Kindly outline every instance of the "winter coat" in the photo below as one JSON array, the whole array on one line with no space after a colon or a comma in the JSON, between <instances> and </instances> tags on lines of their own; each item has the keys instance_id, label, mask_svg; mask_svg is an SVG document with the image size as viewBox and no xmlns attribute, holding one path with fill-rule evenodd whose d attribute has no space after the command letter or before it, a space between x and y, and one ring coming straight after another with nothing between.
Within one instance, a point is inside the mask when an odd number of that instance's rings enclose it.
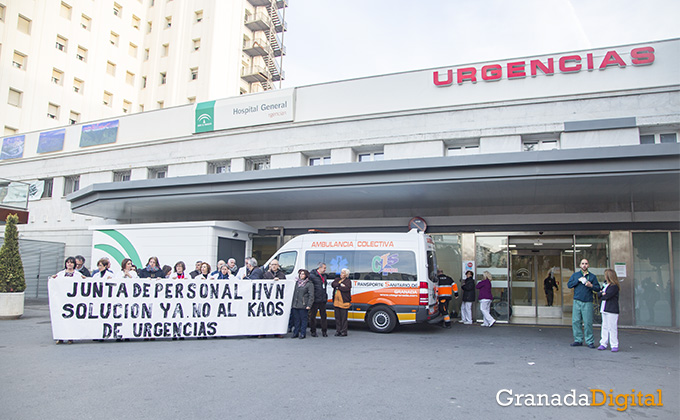
<instances>
[{"instance_id":1,"label":"winter coat","mask_svg":"<svg viewBox=\"0 0 680 420\"><path fill-rule=\"evenodd\" d=\"M463 287L462 285L463 292L462 297L462 301L467 302L474 302L476 299L475 285L473 277L468 278L466 277L463 282Z\"/></svg>"},{"instance_id":2,"label":"winter coat","mask_svg":"<svg viewBox=\"0 0 680 420\"><path fill-rule=\"evenodd\" d=\"M327 280L325 274L319 274L317 269L315 269L310 272L309 280L313 283L314 289L314 303L327 302L328 298L327 293Z\"/></svg>"},{"instance_id":3,"label":"winter coat","mask_svg":"<svg viewBox=\"0 0 680 420\"><path fill-rule=\"evenodd\" d=\"M292 303L292 308L297 309L304 309L311 308L312 304L314 300L314 286L312 282L308 280L304 286L300 287L296 280Z\"/></svg>"}]
</instances>

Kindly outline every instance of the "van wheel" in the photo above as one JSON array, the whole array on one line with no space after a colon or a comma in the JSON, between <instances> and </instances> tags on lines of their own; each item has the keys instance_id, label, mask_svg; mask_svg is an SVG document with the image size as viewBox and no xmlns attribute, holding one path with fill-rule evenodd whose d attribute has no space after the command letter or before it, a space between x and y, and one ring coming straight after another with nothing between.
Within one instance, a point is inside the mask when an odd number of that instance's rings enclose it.
<instances>
[{"instance_id":1,"label":"van wheel","mask_svg":"<svg viewBox=\"0 0 680 420\"><path fill-rule=\"evenodd\" d=\"M367 323L372 331L380 333L388 333L394 330L397 324L397 318L395 313L390 309L383 306L379 306L370 311L367 317Z\"/></svg>"}]
</instances>

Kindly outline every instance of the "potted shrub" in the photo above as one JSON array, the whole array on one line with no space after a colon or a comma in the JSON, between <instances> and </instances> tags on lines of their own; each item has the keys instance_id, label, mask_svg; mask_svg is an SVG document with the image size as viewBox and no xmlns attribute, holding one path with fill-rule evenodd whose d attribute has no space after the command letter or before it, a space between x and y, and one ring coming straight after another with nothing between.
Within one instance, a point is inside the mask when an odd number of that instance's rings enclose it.
<instances>
[{"instance_id":1,"label":"potted shrub","mask_svg":"<svg viewBox=\"0 0 680 420\"><path fill-rule=\"evenodd\" d=\"M17 214L11 214L7 216L5 228L4 242L0 250L0 319L17 319L23 315L24 309L24 293L26 285L23 267L19 251L17 224L19 220Z\"/></svg>"}]
</instances>

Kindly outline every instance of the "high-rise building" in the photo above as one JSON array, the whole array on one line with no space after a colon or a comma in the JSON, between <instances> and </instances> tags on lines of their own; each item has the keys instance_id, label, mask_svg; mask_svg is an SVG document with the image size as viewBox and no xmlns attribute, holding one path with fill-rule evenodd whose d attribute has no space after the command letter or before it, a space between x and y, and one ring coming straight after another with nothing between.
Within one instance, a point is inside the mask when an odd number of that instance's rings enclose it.
<instances>
[{"instance_id":1,"label":"high-rise building","mask_svg":"<svg viewBox=\"0 0 680 420\"><path fill-rule=\"evenodd\" d=\"M283 37L286 27L284 18L288 0L62 0L25 1L19 0L0 0L0 128L4 135L56 127L120 115L274 89L283 76L281 62L284 54Z\"/></svg>"}]
</instances>

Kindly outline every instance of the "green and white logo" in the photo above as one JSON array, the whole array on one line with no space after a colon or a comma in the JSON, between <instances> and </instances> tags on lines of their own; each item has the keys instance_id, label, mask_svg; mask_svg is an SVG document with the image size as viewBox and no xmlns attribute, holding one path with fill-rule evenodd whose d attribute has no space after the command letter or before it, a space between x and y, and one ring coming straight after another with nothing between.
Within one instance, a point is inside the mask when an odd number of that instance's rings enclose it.
<instances>
[{"instance_id":1,"label":"green and white logo","mask_svg":"<svg viewBox=\"0 0 680 420\"><path fill-rule=\"evenodd\" d=\"M99 230L99 232L109 236L122 248L122 252L117 248L108 244L95 244L94 248L104 252L112 257L120 265L124 258L130 258L136 267L143 268L142 263L137 251L128 238L116 230Z\"/></svg>"},{"instance_id":2,"label":"green and white logo","mask_svg":"<svg viewBox=\"0 0 680 420\"><path fill-rule=\"evenodd\" d=\"M210 101L197 104L195 112L195 132L198 133L206 132L214 130L214 107L215 101Z\"/></svg>"}]
</instances>

